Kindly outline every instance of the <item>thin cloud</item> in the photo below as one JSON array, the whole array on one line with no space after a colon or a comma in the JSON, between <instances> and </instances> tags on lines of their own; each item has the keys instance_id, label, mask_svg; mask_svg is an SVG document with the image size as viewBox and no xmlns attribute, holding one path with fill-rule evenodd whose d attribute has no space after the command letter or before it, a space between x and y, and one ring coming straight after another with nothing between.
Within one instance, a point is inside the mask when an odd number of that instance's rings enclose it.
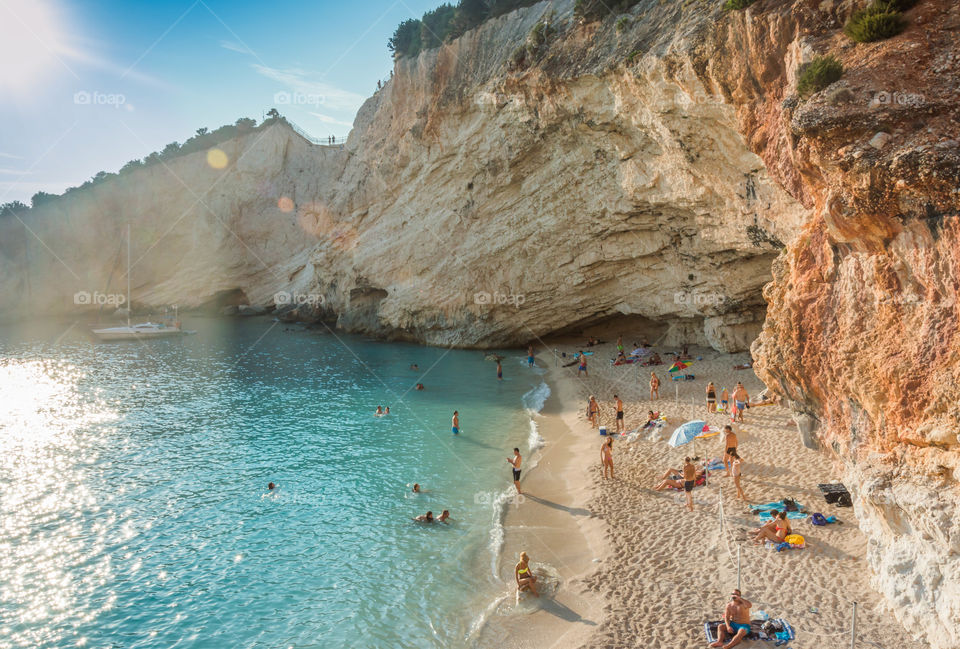
<instances>
[{"instance_id":1,"label":"thin cloud","mask_svg":"<svg viewBox=\"0 0 960 649\"><path fill-rule=\"evenodd\" d=\"M311 80L309 72L295 68L283 69L273 68L258 64L252 64L252 68L261 75L279 83L296 93L309 97L323 97L322 104L332 110L347 110L355 112L366 99L358 94L332 86L324 82Z\"/></svg>"},{"instance_id":2,"label":"thin cloud","mask_svg":"<svg viewBox=\"0 0 960 649\"><path fill-rule=\"evenodd\" d=\"M0 152L0 158L16 160L20 160L25 159L21 156L15 155L10 153Z\"/></svg>"},{"instance_id":3,"label":"thin cloud","mask_svg":"<svg viewBox=\"0 0 960 649\"><path fill-rule=\"evenodd\" d=\"M324 123L343 126L350 128L352 124L348 122L336 119L330 116L319 113L313 112L308 113Z\"/></svg>"},{"instance_id":4,"label":"thin cloud","mask_svg":"<svg viewBox=\"0 0 960 649\"><path fill-rule=\"evenodd\" d=\"M0 168L0 175L18 175L20 176L32 174L34 172L7 168Z\"/></svg>"},{"instance_id":5,"label":"thin cloud","mask_svg":"<svg viewBox=\"0 0 960 649\"><path fill-rule=\"evenodd\" d=\"M221 40L219 44L221 48L247 55L255 55L255 53L247 46L228 40Z\"/></svg>"}]
</instances>

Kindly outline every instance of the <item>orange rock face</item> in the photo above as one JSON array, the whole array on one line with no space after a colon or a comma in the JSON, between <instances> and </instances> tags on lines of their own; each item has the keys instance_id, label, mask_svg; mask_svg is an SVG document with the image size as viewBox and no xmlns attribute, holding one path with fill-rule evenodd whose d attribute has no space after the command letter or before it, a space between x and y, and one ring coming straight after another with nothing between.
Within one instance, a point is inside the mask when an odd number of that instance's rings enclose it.
<instances>
[{"instance_id":1,"label":"orange rock face","mask_svg":"<svg viewBox=\"0 0 960 649\"><path fill-rule=\"evenodd\" d=\"M955 2L928 0L906 12L910 25L902 35L877 43L853 45L838 28L852 8L846 3L794 3L793 7L767 8L759 2L749 15L731 16L710 46L724 52L716 66L703 69L706 77L725 79L721 69L739 47L741 55L729 82L744 134L773 175L796 198L812 209L812 215L773 265L773 282L763 290L768 307L764 328L753 349L758 375L794 407L806 442L835 456L855 497L858 516L870 539L868 555L877 585L910 631L925 636L933 647L960 647L960 398L960 144L960 7ZM845 65L842 79L806 100L795 96L794 64L830 52Z\"/></svg>"}]
</instances>

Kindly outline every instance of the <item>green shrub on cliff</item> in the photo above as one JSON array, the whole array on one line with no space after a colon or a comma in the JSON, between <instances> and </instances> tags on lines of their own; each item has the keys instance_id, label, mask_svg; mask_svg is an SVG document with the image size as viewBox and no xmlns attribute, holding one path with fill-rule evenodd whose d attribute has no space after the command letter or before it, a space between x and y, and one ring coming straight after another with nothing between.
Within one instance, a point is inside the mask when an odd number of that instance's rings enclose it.
<instances>
[{"instance_id":1,"label":"green shrub on cliff","mask_svg":"<svg viewBox=\"0 0 960 649\"><path fill-rule=\"evenodd\" d=\"M823 89L841 78L843 72L843 66L833 55L816 56L810 63L801 67L798 73L797 91L803 98Z\"/></svg>"},{"instance_id":2,"label":"green shrub on cliff","mask_svg":"<svg viewBox=\"0 0 960 649\"><path fill-rule=\"evenodd\" d=\"M735 10L741 10L746 8L753 4L757 0L726 0L723 8L728 11Z\"/></svg>"},{"instance_id":3,"label":"green shrub on cliff","mask_svg":"<svg viewBox=\"0 0 960 649\"><path fill-rule=\"evenodd\" d=\"M895 36L904 30L906 26L906 21L903 17L900 8L901 4L897 1L877 0L866 7L854 12L844 26L844 33L854 41L861 43L872 42L886 39Z\"/></svg>"}]
</instances>

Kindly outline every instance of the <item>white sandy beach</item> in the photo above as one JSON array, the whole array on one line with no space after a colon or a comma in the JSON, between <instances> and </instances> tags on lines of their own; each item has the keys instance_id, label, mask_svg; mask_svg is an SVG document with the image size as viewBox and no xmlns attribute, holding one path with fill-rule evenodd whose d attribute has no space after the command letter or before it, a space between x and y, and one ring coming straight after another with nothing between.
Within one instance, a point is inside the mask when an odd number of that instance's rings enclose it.
<instances>
[{"instance_id":1,"label":"white sandy beach","mask_svg":"<svg viewBox=\"0 0 960 649\"><path fill-rule=\"evenodd\" d=\"M843 523L819 528L804 520L792 520L794 531L806 537L806 548L779 552L749 542L747 532L758 520L736 496L732 480L713 473L709 485L694 490L695 512L686 513L680 491L655 492L652 487L667 467L679 467L685 455L721 457L720 436L675 449L642 436L631 442L617 436L614 443L616 479L602 479L598 454L602 439L585 418L587 395L596 394L602 409L601 424L615 429L613 393L624 399L627 431L645 422L647 410L660 410L670 421L662 431L664 441L676 425L692 419L705 419L715 431L730 421L728 415L707 414L703 396L708 380L729 390L741 380L753 398L763 387L752 371L731 369L749 358L747 354L722 354L705 348L690 348L691 356L702 356L688 370L697 380L672 382L667 373L669 362L654 368L610 365L615 351L615 334L588 359L589 378L576 378L576 367L562 368L554 361L553 348L570 355L579 348L571 340L538 350L538 365L553 365L546 377L553 391L540 420L544 443L534 469L523 476L522 485L528 496L508 509L501 574L509 586L519 551L529 552L533 567L560 574L558 593L493 616L481 644L511 647L648 647L659 649L706 647L703 622L719 618L730 591L737 585L737 549L741 551L741 588L754 609L788 621L797 631L791 647L849 647L853 601L858 602L857 647L920 647L882 607L880 596L871 589L865 558L866 540L856 526L853 509L826 505L816 485L836 479L827 456L804 448L786 408L773 405L748 409L744 424L735 424L744 465L743 489L753 505L792 497L809 511L837 516ZM648 383L651 368L662 378L661 399L650 403ZM774 646L762 641L747 642L743 646Z\"/></svg>"}]
</instances>

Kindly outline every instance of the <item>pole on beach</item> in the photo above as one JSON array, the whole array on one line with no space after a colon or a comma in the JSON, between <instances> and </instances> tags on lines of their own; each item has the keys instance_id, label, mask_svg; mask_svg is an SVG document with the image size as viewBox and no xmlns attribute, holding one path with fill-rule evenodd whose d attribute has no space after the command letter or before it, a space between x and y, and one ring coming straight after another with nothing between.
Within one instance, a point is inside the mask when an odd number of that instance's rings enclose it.
<instances>
[{"instance_id":1,"label":"pole on beach","mask_svg":"<svg viewBox=\"0 0 960 649\"><path fill-rule=\"evenodd\" d=\"M855 649L856 645L856 628L857 608L858 604L855 600L853 603L852 621L851 634L851 649Z\"/></svg>"},{"instance_id":2,"label":"pole on beach","mask_svg":"<svg viewBox=\"0 0 960 649\"><path fill-rule=\"evenodd\" d=\"M679 401L679 384L675 382L675 394L676 394L675 398L675 402L678 403Z\"/></svg>"},{"instance_id":3,"label":"pole on beach","mask_svg":"<svg viewBox=\"0 0 960 649\"><path fill-rule=\"evenodd\" d=\"M737 547L737 590L740 590L740 545L738 542Z\"/></svg>"}]
</instances>

